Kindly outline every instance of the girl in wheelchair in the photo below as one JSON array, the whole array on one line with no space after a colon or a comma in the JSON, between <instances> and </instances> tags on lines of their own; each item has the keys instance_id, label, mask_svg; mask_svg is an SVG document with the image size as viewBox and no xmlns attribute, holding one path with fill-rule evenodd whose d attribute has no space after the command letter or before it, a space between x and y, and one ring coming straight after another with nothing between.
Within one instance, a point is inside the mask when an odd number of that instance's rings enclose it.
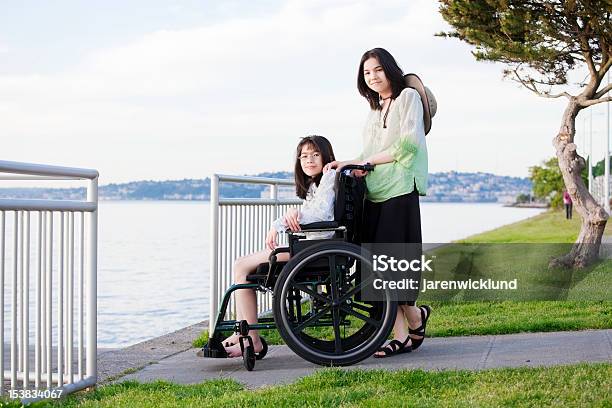
<instances>
[{"instance_id":1,"label":"girl in wheelchair","mask_svg":"<svg viewBox=\"0 0 612 408\"><path fill-rule=\"evenodd\" d=\"M240 284L247 283L247 276L255 271L259 264L267 262L271 252L277 245L278 233L288 230L294 231L300 231L300 224L306 224L321 221L334 221L335 178L336 171L332 169L323 174L323 166L336 160L330 142L324 137L315 135L302 138L297 147L296 151L294 172L297 196L305 200L300 210L292 209L272 223L265 240L267 246L264 250L239 258L234 262L234 284ZM235 291L237 320L245 320L250 324L257 323L257 298L254 290L244 289ZM229 357L238 357L242 355L241 347L238 341L240 335L234 334L223 341L223 345ZM263 348L262 341L256 330L252 330L248 333L252 337L255 354L261 352ZM309 232L306 239L322 239L332 237L334 232ZM276 256L278 261L285 262L289 259L289 253L280 253Z\"/></svg>"}]
</instances>

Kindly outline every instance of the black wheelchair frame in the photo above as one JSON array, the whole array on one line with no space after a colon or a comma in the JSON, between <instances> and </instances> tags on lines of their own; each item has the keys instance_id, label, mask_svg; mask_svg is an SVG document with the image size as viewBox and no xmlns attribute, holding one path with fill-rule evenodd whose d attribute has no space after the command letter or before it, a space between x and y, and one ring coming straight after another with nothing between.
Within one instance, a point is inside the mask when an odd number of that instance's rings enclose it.
<instances>
[{"instance_id":1,"label":"black wheelchair frame","mask_svg":"<svg viewBox=\"0 0 612 408\"><path fill-rule=\"evenodd\" d=\"M339 169L336 184L336 199L334 211L334 221L301 225L301 231L296 233L289 231L289 246L277 248L271 252L268 263L260 264L256 272L248 276L249 283L232 285L226 292L220 304L214 331L199 355L210 358L226 358L227 354L222 343L223 333L232 332L240 334L239 340L245 367L250 371L254 369L255 361L264 358L268 349L265 339L261 337L264 348L260 353L255 353L252 339L248 334L250 330L277 329L285 342L296 354L313 363L329 366L341 366L354 364L372 355L388 337L394 323L397 307L392 290L385 292L385 298L375 302L361 302L360 291L371 280L361 281L360 274L362 266L370 263L371 258L364 254L359 245L361 238L361 219L365 194L364 180L352 175L351 170L373 171L374 165L350 165ZM224 320L232 293L238 290L254 290L273 293L273 317L262 317L253 325L244 320ZM306 239L302 232L335 232L331 239ZM277 254L289 251L290 257L288 262L277 262ZM317 328L331 328L333 333L322 331L316 332Z\"/></svg>"}]
</instances>

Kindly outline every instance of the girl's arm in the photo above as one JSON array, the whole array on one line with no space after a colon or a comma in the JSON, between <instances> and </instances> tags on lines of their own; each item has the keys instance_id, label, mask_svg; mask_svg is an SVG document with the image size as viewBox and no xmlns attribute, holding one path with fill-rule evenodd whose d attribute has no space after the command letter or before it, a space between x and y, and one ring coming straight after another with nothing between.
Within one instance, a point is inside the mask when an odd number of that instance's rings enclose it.
<instances>
[{"instance_id":1,"label":"girl's arm","mask_svg":"<svg viewBox=\"0 0 612 408\"><path fill-rule=\"evenodd\" d=\"M305 201L298 213L298 217L300 224L307 224L320 221L333 221L334 213L335 192L334 188L335 184L335 170L331 170L324 173L322 177L313 199ZM285 214L275 220L271 225L271 229L281 233L291 228L285 220Z\"/></svg>"},{"instance_id":2,"label":"girl's arm","mask_svg":"<svg viewBox=\"0 0 612 408\"><path fill-rule=\"evenodd\" d=\"M376 160L384 160L390 158L393 160L383 161L383 163L395 161L407 168L411 167L414 161L417 152L424 140L423 113L423 109L419 94L414 89L408 89L403 91L398 98L400 122L400 133L398 139L387 149L382 152L371 157Z\"/></svg>"},{"instance_id":3,"label":"girl's arm","mask_svg":"<svg viewBox=\"0 0 612 408\"><path fill-rule=\"evenodd\" d=\"M288 227L284 221L284 216L282 216L273 221L273 222L270 229L276 230L278 232L285 232L288 228Z\"/></svg>"},{"instance_id":4,"label":"girl's arm","mask_svg":"<svg viewBox=\"0 0 612 408\"><path fill-rule=\"evenodd\" d=\"M359 164L363 164L368 163L374 165L383 164L391 162L395 160L392 154L388 152L384 151L373 155L368 158L364 159L362 163L357 163Z\"/></svg>"},{"instance_id":5,"label":"girl's arm","mask_svg":"<svg viewBox=\"0 0 612 408\"><path fill-rule=\"evenodd\" d=\"M300 224L307 224L322 221L333 221L334 217L335 185L336 171L330 170L323 174L323 175L313 198L310 200L305 201L299 213L299 218Z\"/></svg>"},{"instance_id":6,"label":"girl's arm","mask_svg":"<svg viewBox=\"0 0 612 408\"><path fill-rule=\"evenodd\" d=\"M359 165L371 164L374 165L388 163L394 161L395 159L393 155L387 152L381 152L364 159L358 159L347 161L341 162L335 161L330 163L325 166L324 170L339 168L343 167L350 164ZM360 177L365 176L367 172L359 170L354 170L356 176Z\"/></svg>"}]
</instances>

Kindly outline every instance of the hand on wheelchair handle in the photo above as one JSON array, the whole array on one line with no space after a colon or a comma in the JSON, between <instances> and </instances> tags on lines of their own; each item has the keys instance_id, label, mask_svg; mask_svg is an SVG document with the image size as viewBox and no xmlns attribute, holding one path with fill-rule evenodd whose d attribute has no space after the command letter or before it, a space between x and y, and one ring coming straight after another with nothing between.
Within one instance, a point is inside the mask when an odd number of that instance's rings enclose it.
<instances>
[{"instance_id":1,"label":"hand on wheelchair handle","mask_svg":"<svg viewBox=\"0 0 612 408\"><path fill-rule=\"evenodd\" d=\"M366 161L361 162L351 161L342 162L340 161L332 161L324 166L323 172L327 172L331 169L340 169L347 166L361 166L364 168L363 170L359 169L355 169L351 170L353 175L357 177L363 177L367 175L369 171L373 171L375 166Z\"/></svg>"},{"instance_id":2,"label":"hand on wheelchair handle","mask_svg":"<svg viewBox=\"0 0 612 408\"><path fill-rule=\"evenodd\" d=\"M337 161L333 161L328 163L323 167L323 172L325 173L330 170L338 168L341 163L343 162Z\"/></svg>"}]
</instances>

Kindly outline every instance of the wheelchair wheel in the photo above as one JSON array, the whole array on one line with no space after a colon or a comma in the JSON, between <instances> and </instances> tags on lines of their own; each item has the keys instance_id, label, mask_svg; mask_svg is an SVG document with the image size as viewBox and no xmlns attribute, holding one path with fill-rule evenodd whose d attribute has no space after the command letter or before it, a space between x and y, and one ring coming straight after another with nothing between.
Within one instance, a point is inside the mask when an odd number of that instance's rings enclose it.
<instances>
[{"instance_id":1,"label":"wheelchair wheel","mask_svg":"<svg viewBox=\"0 0 612 408\"><path fill-rule=\"evenodd\" d=\"M354 364L371 356L387 338L394 324L397 308L393 291L385 291L385 298L375 302L361 302L360 292L370 281L360 282L361 266L371 263L371 256L362 255L360 246L346 242L332 241L317 244L300 252L287 263L279 276L274 289L273 309L275 321L279 332L284 341L296 354L313 363L330 366L341 366Z\"/></svg>"},{"instance_id":2,"label":"wheelchair wheel","mask_svg":"<svg viewBox=\"0 0 612 408\"><path fill-rule=\"evenodd\" d=\"M253 346L249 344L245 349L243 353L243 363L245 367L248 371L252 371L255 365L256 357Z\"/></svg>"}]
</instances>

